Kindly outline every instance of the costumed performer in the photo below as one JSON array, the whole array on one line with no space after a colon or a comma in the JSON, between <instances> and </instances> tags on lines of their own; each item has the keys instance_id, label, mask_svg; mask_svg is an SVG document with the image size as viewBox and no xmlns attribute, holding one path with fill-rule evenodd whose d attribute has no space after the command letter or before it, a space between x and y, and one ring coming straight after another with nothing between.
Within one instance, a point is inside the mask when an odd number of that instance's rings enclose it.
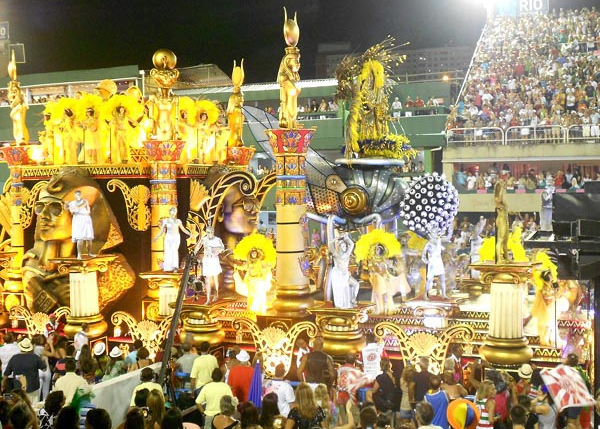
<instances>
[{"instance_id":1,"label":"costumed performer","mask_svg":"<svg viewBox=\"0 0 600 429\"><path fill-rule=\"evenodd\" d=\"M400 254L401 250L400 244L393 234L386 232L381 229L375 229L366 234L361 236L357 243L354 251L357 262L366 261L368 266L370 280L372 288L372 299L376 305L376 314L380 314L388 312L394 307L393 296L397 291L393 279L388 270L388 259Z\"/></svg>"},{"instance_id":2,"label":"costumed performer","mask_svg":"<svg viewBox=\"0 0 600 429\"><path fill-rule=\"evenodd\" d=\"M219 280L219 275L222 271L219 259L219 255L225 250L224 244L220 238L214 235L214 228L209 226L205 228L205 233L198 242L195 249L196 255L203 247L202 269L202 273L205 278L206 291L207 297L206 303L216 302L218 298ZM214 296L211 302L211 292L214 287Z\"/></svg>"},{"instance_id":3,"label":"costumed performer","mask_svg":"<svg viewBox=\"0 0 600 429\"><path fill-rule=\"evenodd\" d=\"M87 199L83 198L81 190L77 190L74 192L75 200L67 202L65 202L65 208L73 215L72 224L72 241L77 245L77 259L82 259L82 255L85 247L86 254L91 257L97 256L92 253L92 245L94 238L94 233L93 224L91 216L91 207Z\"/></svg>"},{"instance_id":4,"label":"costumed performer","mask_svg":"<svg viewBox=\"0 0 600 429\"><path fill-rule=\"evenodd\" d=\"M252 311L259 314L265 314L267 309L267 293L271 289L272 271L276 263L276 252L274 247L272 241L261 234L255 233L242 239L235 248L234 253L234 257L242 262L242 266L236 266L234 277L237 292L248 297L248 308ZM245 270L245 274L243 280L238 270Z\"/></svg>"},{"instance_id":5,"label":"costumed performer","mask_svg":"<svg viewBox=\"0 0 600 429\"><path fill-rule=\"evenodd\" d=\"M160 221L160 232L153 240L155 243L163 234L165 235L163 247L163 271L171 271L176 272L179 268L179 255L180 237L179 230L189 236L191 235L190 231L184 227L181 221L177 217L177 207L172 207L169 211L169 217Z\"/></svg>"},{"instance_id":6,"label":"costumed performer","mask_svg":"<svg viewBox=\"0 0 600 429\"><path fill-rule=\"evenodd\" d=\"M429 291L433 283L434 277L439 276L441 288L442 296L443 299L447 299L446 292L446 279L445 270L442 257L442 252L443 248L441 240L441 236L434 232L432 232L429 237L429 241L425 246L422 253L422 260L427 266L427 274L425 292L426 297L428 297Z\"/></svg>"},{"instance_id":7,"label":"costumed performer","mask_svg":"<svg viewBox=\"0 0 600 429\"><path fill-rule=\"evenodd\" d=\"M350 258L355 247L354 243L346 231L329 244L329 249L333 258L333 265L329 279L333 295L333 301L336 308L351 308L355 306L356 302L356 298L359 288L358 282L350 275L349 268Z\"/></svg>"}]
</instances>

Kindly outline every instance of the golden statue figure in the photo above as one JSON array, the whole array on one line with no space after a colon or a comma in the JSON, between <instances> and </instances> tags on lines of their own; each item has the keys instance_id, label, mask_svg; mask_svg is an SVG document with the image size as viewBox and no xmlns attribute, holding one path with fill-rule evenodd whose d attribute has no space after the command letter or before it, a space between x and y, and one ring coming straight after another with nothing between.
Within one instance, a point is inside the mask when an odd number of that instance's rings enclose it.
<instances>
[{"instance_id":1,"label":"golden statue figure","mask_svg":"<svg viewBox=\"0 0 600 429\"><path fill-rule=\"evenodd\" d=\"M195 101L189 97L184 96L179 98L179 111L178 132L181 139L186 142L180 158L182 164L198 162L198 141L197 143L198 136L195 125L196 117L196 108Z\"/></svg>"},{"instance_id":2,"label":"golden statue figure","mask_svg":"<svg viewBox=\"0 0 600 429\"><path fill-rule=\"evenodd\" d=\"M82 131L78 126L75 115L76 109L76 101L77 100L65 97L60 99L57 104L57 116L60 115L60 122L58 129L62 141L63 157L63 163L71 165L77 165L79 156L79 143L82 142Z\"/></svg>"},{"instance_id":3,"label":"golden statue figure","mask_svg":"<svg viewBox=\"0 0 600 429\"><path fill-rule=\"evenodd\" d=\"M12 51L11 60L8 65L8 73L11 80L8 84L8 92L7 96L10 104L10 117L13 123L13 136L16 144L18 145L27 143L29 140L29 133L26 124L26 114L28 107L25 100L24 95L21 89L20 84L17 80L17 74L14 50Z\"/></svg>"},{"instance_id":4,"label":"golden statue figure","mask_svg":"<svg viewBox=\"0 0 600 429\"><path fill-rule=\"evenodd\" d=\"M42 190L34 207L34 211L37 217L33 247L25 253L23 261L23 283L27 305L33 311L49 312L58 306L70 306L70 291L69 274L59 272L57 266L49 261L54 258L76 257L76 244L72 239L72 215L65 207L66 202L74 200L76 193L80 192L82 197L89 202L94 233L90 253L96 254L119 245L123 240L116 218L96 182L88 176L86 171L75 167L63 167L48 183ZM133 286L136 276L122 255L118 256L107 272L100 274L98 279L100 302L100 308L117 299L129 288Z\"/></svg>"},{"instance_id":5,"label":"golden statue figure","mask_svg":"<svg viewBox=\"0 0 600 429\"><path fill-rule=\"evenodd\" d=\"M127 163L129 159L130 147L138 145L135 141L139 135L136 131L137 120L143 112L143 106L139 104L135 98L129 97L123 94L118 94L113 96L106 102L102 105L104 122L110 126L110 134L108 148L109 157L112 164Z\"/></svg>"},{"instance_id":6,"label":"golden statue figure","mask_svg":"<svg viewBox=\"0 0 600 429\"><path fill-rule=\"evenodd\" d=\"M83 94L78 103L77 115L78 125L82 129L83 139L83 158L85 163L90 164L105 163L105 155L102 149L102 142L101 129L99 121L99 110L102 100L100 96L92 94Z\"/></svg>"},{"instance_id":7,"label":"golden statue figure","mask_svg":"<svg viewBox=\"0 0 600 429\"><path fill-rule=\"evenodd\" d=\"M280 103L279 124L280 128L297 129L299 126L297 120L297 101L301 90L297 86L300 80L299 72L300 66L300 50L296 47L299 37L299 28L297 22L297 15L295 14L293 20L287 18L287 11L284 6L285 15L283 31L285 40L288 46L285 50L286 54L281 61L278 73L277 81L280 86Z\"/></svg>"},{"instance_id":8,"label":"golden statue figure","mask_svg":"<svg viewBox=\"0 0 600 429\"><path fill-rule=\"evenodd\" d=\"M43 150L44 163L58 165L58 161L54 158L55 148L55 126L52 117L52 110L55 102L48 102L43 112L44 123L44 130L38 132L38 137L41 144L42 144Z\"/></svg>"},{"instance_id":9,"label":"golden statue figure","mask_svg":"<svg viewBox=\"0 0 600 429\"><path fill-rule=\"evenodd\" d=\"M219 116L219 109L214 103L208 100L200 100L196 102L196 119L195 124L197 139L197 151L200 164L213 164L213 162L218 161L217 136L216 136L218 127L217 123Z\"/></svg>"},{"instance_id":10,"label":"golden statue figure","mask_svg":"<svg viewBox=\"0 0 600 429\"><path fill-rule=\"evenodd\" d=\"M153 63L155 67L151 70L150 75L156 82L161 90L150 98L150 103L151 107L150 111L154 120L154 135L157 140L164 141L172 140L176 138L177 131L175 125L177 114L177 97L172 93L171 89L175 84L179 76L179 71L175 68L177 60L175 54L171 51L167 49L161 49L156 51L153 57Z\"/></svg>"},{"instance_id":11,"label":"golden statue figure","mask_svg":"<svg viewBox=\"0 0 600 429\"><path fill-rule=\"evenodd\" d=\"M244 79L244 59L242 59L239 67L236 64L235 59L232 73L233 91L232 95L229 97L227 109L228 123L230 132L228 142L228 147L238 147L244 145L242 137L244 118L243 112L242 110L244 102L243 94L241 89Z\"/></svg>"},{"instance_id":12,"label":"golden statue figure","mask_svg":"<svg viewBox=\"0 0 600 429\"><path fill-rule=\"evenodd\" d=\"M509 231L508 210L506 198L506 182L499 178L494 187L494 198L496 210L496 264L505 263L509 261L508 245Z\"/></svg>"}]
</instances>

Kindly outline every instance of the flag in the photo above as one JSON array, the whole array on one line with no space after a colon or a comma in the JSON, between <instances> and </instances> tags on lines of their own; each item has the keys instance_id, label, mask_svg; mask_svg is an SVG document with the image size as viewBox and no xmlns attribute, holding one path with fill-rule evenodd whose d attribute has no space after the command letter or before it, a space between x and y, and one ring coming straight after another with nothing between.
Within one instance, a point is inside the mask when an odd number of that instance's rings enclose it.
<instances>
[{"instance_id":1,"label":"flag","mask_svg":"<svg viewBox=\"0 0 600 429\"><path fill-rule=\"evenodd\" d=\"M596 404L594 398L590 393L583 379L579 373L575 368L565 365L560 365L555 368L550 370L546 369L542 369L540 374L554 402L560 411L570 407L575 407L592 406Z\"/></svg>"},{"instance_id":2,"label":"flag","mask_svg":"<svg viewBox=\"0 0 600 429\"><path fill-rule=\"evenodd\" d=\"M255 365L252 378L248 395L248 401L252 402L258 409L262 409L262 376L261 365L260 361L257 361L256 365Z\"/></svg>"}]
</instances>

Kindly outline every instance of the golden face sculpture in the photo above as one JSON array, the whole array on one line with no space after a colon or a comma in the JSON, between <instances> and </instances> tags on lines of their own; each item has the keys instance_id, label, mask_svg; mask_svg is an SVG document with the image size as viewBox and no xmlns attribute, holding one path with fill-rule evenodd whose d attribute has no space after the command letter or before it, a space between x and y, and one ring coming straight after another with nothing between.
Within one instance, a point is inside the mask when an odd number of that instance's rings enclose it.
<instances>
[{"instance_id":1,"label":"golden face sculpture","mask_svg":"<svg viewBox=\"0 0 600 429\"><path fill-rule=\"evenodd\" d=\"M223 205L223 225L228 232L236 234L242 234L246 235L251 233L257 228L257 219L260 208L258 200L252 196L245 196L238 190L232 190L225 199Z\"/></svg>"},{"instance_id":2,"label":"golden face sculpture","mask_svg":"<svg viewBox=\"0 0 600 429\"><path fill-rule=\"evenodd\" d=\"M39 199L34 206L34 210L37 217L37 229L40 239L44 241L49 241L53 240L62 241L71 238L72 227L71 222L72 218L66 209L61 199L47 195Z\"/></svg>"}]
</instances>

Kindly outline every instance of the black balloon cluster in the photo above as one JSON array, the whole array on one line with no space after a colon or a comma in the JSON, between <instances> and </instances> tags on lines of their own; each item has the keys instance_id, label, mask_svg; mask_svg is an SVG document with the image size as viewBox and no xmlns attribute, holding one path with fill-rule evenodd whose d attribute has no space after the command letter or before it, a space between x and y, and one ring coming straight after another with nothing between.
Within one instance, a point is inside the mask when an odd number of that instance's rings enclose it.
<instances>
[{"instance_id":1,"label":"black balloon cluster","mask_svg":"<svg viewBox=\"0 0 600 429\"><path fill-rule=\"evenodd\" d=\"M426 175L414 181L407 192L401 205L400 217L407 228L422 236L427 236L431 233L443 235L449 232L454 218L458 211L459 200L456 188L436 172L431 175Z\"/></svg>"}]
</instances>

